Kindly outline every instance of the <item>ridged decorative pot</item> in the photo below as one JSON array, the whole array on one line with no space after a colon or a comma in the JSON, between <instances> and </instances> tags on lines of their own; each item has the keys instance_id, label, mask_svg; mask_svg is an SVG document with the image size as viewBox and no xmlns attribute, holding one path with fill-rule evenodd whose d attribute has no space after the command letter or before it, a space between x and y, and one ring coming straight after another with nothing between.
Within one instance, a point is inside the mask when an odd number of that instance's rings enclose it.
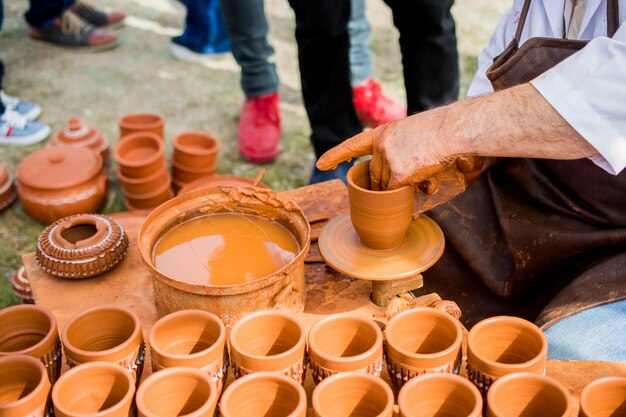
<instances>
[{"instance_id":1,"label":"ridged decorative pot","mask_svg":"<svg viewBox=\"0 0 626 417\"><path fill-rule=\"evenodd\" d=\"M22 304L34 304L34 298L32 294L32 289L26 272L24 266L20 266L14 273L12 276L12 288L15 295L20 299Z\"/></svg>"},{"instance_id":2,"label":"ridged decorative pot","mask_svg":"<svg viewBox=\"0 0 626 417\"><path fill-rule=\"evenodd\" d=\"M51 417L50 408L48 402L49 393L51 385L47 375L46 370L41 362L32 357L23 355L0 356L0 417Z\"/></svg>"},{"instance_id":3,"label":"ridged decorative pot","mask_svg":"<svg viewBox=\"0 0 626 417\"><path fill-rule=\"evenodd\" d=\"M1 211L10 205L14 201L17 196L17 192L13 183L13 177L9 171L4 165L0 164L0 211Z\"/></svg>"}]
</instances>

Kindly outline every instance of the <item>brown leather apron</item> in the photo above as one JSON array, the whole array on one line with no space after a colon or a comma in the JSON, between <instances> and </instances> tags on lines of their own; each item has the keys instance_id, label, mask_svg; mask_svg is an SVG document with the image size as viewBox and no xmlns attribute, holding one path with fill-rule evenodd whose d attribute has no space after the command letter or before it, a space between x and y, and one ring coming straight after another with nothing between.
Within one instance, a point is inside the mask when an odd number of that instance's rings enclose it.
<instances>
[{"instance_id":1,"label":"brown leather apron","mask_svg":"<svg viewBox=\"0 0 626 417\"><path fill-rule=\"evenodd\" d=\"M425 291L436 291L444 298L455 299L465 314L465 323L470 325L485 317L498 314L512 314L528 318L546 327L563 318L592 307L626 298L626 171L614 177L587 159L568 161L537 159L503 159L466 192L450 202L431 211L430 215L442 226L447 239L447 248L443 258L430 270L425 273ZM514 39L488 70L487 75L496 91L530 81L585 46L587 41L545 38L531 38L519 48L519 43L531 0L526 0ZM608 0L607 23L609 36L613 36L619 25L618 0Z\"/></svg>"}]
</instances>

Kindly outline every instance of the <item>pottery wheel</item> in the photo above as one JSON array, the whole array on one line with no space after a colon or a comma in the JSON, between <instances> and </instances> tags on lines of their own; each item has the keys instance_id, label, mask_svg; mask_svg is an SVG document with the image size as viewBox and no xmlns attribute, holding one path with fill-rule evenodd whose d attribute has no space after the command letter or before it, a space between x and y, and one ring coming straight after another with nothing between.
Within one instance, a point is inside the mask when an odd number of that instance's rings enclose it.
<instances>
[{"instance_id":1,"label":"pottery wheel","mask_svg":"<svg viewBox=\"0 0 626 417\"><path fill-rule=\"evenodd\" d=\"M431 267L443 254L445 243L443 232L433 220L423 214L413 220L403 242L399 247L389 250L374 250L364 245L357 234L352 225L349 213L345 213L332 220L322 231L318 239L320 253L326 263L334 269L346 275L360 279L376 281L396 280L415 276Z\"/></svg>"}]
</instances>

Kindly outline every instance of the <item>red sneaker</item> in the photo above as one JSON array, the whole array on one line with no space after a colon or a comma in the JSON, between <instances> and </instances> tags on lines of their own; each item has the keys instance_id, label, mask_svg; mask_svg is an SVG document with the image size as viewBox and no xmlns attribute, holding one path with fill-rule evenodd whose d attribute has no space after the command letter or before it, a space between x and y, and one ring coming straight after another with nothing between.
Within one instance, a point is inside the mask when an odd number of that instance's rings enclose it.
<instances>
[{"instance_id":1,"label":"red sneaker","mask_svg":"<svg viewBox=\"0 0 626 417\"><path fill-rule=\"evenodd\" d=\"M238 143L239 151L243 158L250 162L257 163L264 163L273 161L279 155L279 148L281 131L280 126L279 99L279 92L246 99L241 114L238 127Z\"/></svg>"},{"instance_id":2,"label":"red sneaker","mask_svg":"<svg viewBox=\"0 0 626 417\"><path fill-rule=\"evenodd\" d=\"M371 78L367 78L364 82L352 88L353 96L353 102L358 116L364 126L375 128L391 121L403 118L407 116L407 111L406 107L388 97L383 94L380 84Z\"/></svg>"}]
</instances>

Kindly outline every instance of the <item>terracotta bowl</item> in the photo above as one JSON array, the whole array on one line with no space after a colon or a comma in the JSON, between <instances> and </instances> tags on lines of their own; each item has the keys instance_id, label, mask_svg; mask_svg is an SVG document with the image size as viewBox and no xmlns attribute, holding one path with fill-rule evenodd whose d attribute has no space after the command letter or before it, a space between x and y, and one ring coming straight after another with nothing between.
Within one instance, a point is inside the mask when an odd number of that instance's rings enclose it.
<instances>
[{"instance_id":1,"label":"terracotta bowl","mask_svg":"<svg viewBox=\"0 0 626 417\"><path fill-rule=\"evenodd\" d=\"M68 147L68 146L75 147L87 148L99 154L105 162L109 153L109 142L98 129L85 125L78 117L71 117L68 120L64 129L56 134L51 141L51 146Z\"/></svg>"},{"instance_id":2,"label":"terracotta bowl","mask_svg":"<svg viewBox=\"0 0 626 417\"><path fill-rule=\"evenodd\" d=\"M515 373L503 377L494 382L487 395L488 417L566 417L570 416L572 405L570 395L566 388L553 378L532 373Z\"/></svg>"},{"instance_id":3,"label":"terracotta bowl","mask_svg":"<svg viewBox=\"0 0 626 417\"><path fill-rule=\"evenodd\" d=\"M214 165L201 168L190 168L181 165L175 161L172 161L172 175L174 180L179 184L186 184L197 180L205 177L209 177L214 175L217 167L217 162Z\"/></svg>"},{"instance_id":4,"label":"terracotta bowl","mask_svg":"<svg viewBox=\"0 0 626 417\"><path fill-rule=\"evenodd\" d=\"M136 113L132 114L128 114L123 116L117 121L120 129L120 139L124 138L130 134L138 132L149 132L154 134L163 140L164 134L164 128L165 118L159 114L149 113Z\"/></svg>"},{"instance_id":5,"label":"terracotta bowl","mask_svg":"<svg viewBox=\"0 0 626 417\"><path fill-rule=\"evenodd\" d=\"M52 384L56 381L61 369L62 359L61 344L58 333L56 320L50 311L42 307L31 305L17 305L0 310L0 356L26 355L31 356L41 361L45 366L49 379Z\"/></svg>"},{"instance_id":6,"label":"terracotta bowl","mask_svg":"<svg viewBox=\"0 0 626 417\"><path fill-rule=\"evenodd\" d=\"M174 148L173 161L182 166L190 168L203 168L215 166L217 162L217 158L221 143L215 138L207 133L190 131L181 133L174 138L172 143Z\"/></svg>"},{"instance_id":7,"label":"terracotta bowl","mask_svg":"<svg viewBox=\"0 0 626 417\"><path fill-rule=\"evenodd\" d=\"M273 373L260 372L248 375L239 379L226 388L220 401L219 407L220 417L305 417L307 413L307 401L306 393L301 385L294 380L286 376Z\"/></svg>"},{"instance_id":8,"label":"terracotta bowl","mask_svg":"<svg viewBox=\"0 0 626 417\"><path fill-rule=\"evenodd\" d=\"M131 375L118 366L107 362L93 362L78 366L64 373L54 386L52 393L52 399L54 406L55 417L80 417L84 416L111 417L127 417L132 414L135 389L134 381Z\"/></svg>"},{"instance_id":9,"label":"terracotta bowl","mask_svg":"<svg viewBox=\"0 0 626 417\"><path fill-rule=\"evenodd\" d=\"M118 167L116 173L117 176L121 183L123 193L125 194L129 193L134 194L144 194L149 193L160 187L166 183L171 183L171 176L167 170L165 169L157 171L151 175L146 177L128 177L121 172L120 167Z\"/></svg>"},{"instance_id":10,"label":"terracotta bowl","mask_svg":"<svg viewBox=\"0 0 626 417\"><path fill-rule=\"evenodd\" d=\"M159 186L159 187L145 194L137 194L125 192L126 200L128 209L150 210L156 207L174 197L174 194L171 188L171 182L167 181Z\"/></svg>"},{"instance_id":11,"label":"terracotta bowl","mask_svg":"<svg viewBox=\"0 0 626 417\"><path fill-rule=\"evenodd\" d=\"M266 371L279 373L290 377L298 382L303 383L305 376L305 362L306 332L302 325L290 314L274 311L263 311L246 316L234 325L229 336L231 360L235 377L238 378L249 373Z\"/></svg>"},{"instance_id":12,"label":"terracotta bowl","mask_svg":"<svg viewBox=\"0 0 626 417\"><path fill-rule=\"evenodd\" d=\"M580 410L579 415L582 417L607 417L622 416L626 415L626 377L606 377L593 381L585 386L580 395Z\"/></svg>"},{"instance_id":13,"label":"terracotta bowl","mask_svg":"<svg viewBox=\"0 0 626 417\"><path fill-rule=\"evenodd\" d=\"M152 133L140 132L127 135L123 141L118 142L114 152L117 161L119 165L120 172L129 177L148 177L157 172L164 170L166 165L165 161L163 141L156 135Z\"/></svg>"},{"instance_id":14,"label":"terracotta bowl","mask_svg":"<svg viewBox=\"0 0 626 417\"><path fill-rule=\"evenodd\" d=\"M381 379L369 374L348 372L331 376L316 386L312 396L313 416L318 417L391 417L393 413L394 397L391 388Z\"/></svg>"},{"instance_id":15,"label":"terracotta bowl","mask_svg":"<svg viewBox=\"0 0 626 417\"><path fill-rule=\"evenodd\" d=\"M482 417L483 402L481 394L475 386L466 379L456 375L444 374L427 374L413 379L403 386L398 396L398 403L401 417L427 417L450 416Z\"/></svg>"},{"instance_id":16,"label":"terracotta bowl","mask_svg":"<svg viewBox=\"0 0 626 417\"><path fill-rule=\"evenodd\" d=\"M13 177L9 171L5 166L0 164L0 211L4 209L10 205L16 198L17 194L15 187L13 183Z\"/></svg>"},{"instance_id":17,"label":"terracotta bowl","mask_svg":"<svg viewBox=\"0 0 626 417\"><path fill-rule=\"evenodd\" d=\"M197 180L191 182L183 186L178 193L180 195L202 188L208 188L218 186L252 186L255 180L251 178L236 176L230 176L212 175L214 176L203 177ZM261 182L257 187L270 189L270 188Z\"/></svg>"},{"instance_id":18,"label":"terracotta bowl","mask_svg":"<svg viewBox=\"0 0 626 417\"><path fill-rule=\"evenodd\" d=\"M308 352L314 381L318 383L328 376L342 372L360 372L367 373L380 377L383 365L383 336L380 327L373 321L360 315L345 313L331 315L321 320L311 327L308 336Z\"/></svg>"},{"instance_id":19,"label":"terracotta bowl","mask_svg":"<svg viewBox=\"0 0 626 417\"><path fill-rule=\"evenodd\" d=\"M20 299L22 304L34 304L34 299L32 294L32 290L24 266L20 266L14 273L12 277L12 288L15 295Z\"/></svg>"},{"instance_id":20,"label":"terracotta bowl","mask_svg":"<svg viewBox=\"0 0 626 417\"><path fill-rule=\"evenodd\" d=\"M51 385L49 381L44 365L36 359L25 355L13 355L0 358L0 417L17 417L26 416L41 417L48 416L48 398Z\"/></svg>"},{"instance_id":21,"label":"terracotta bowl","mask_svg":"<svg viewBox=\"0 0 626 417\"><path fill-rule=\"evenodd\" d=\"M151 351L152 367L154 372L167 368L182 366L197 368L202 370L209 375L216 385L217 391L221 392L225 376L229 365L225 347L226 341L226 332L225 327L219 318L211 313L199 310L183 310L168 315L158 320L152 328L149 337L149 343Z\"/></svg>"}]
</instances>

